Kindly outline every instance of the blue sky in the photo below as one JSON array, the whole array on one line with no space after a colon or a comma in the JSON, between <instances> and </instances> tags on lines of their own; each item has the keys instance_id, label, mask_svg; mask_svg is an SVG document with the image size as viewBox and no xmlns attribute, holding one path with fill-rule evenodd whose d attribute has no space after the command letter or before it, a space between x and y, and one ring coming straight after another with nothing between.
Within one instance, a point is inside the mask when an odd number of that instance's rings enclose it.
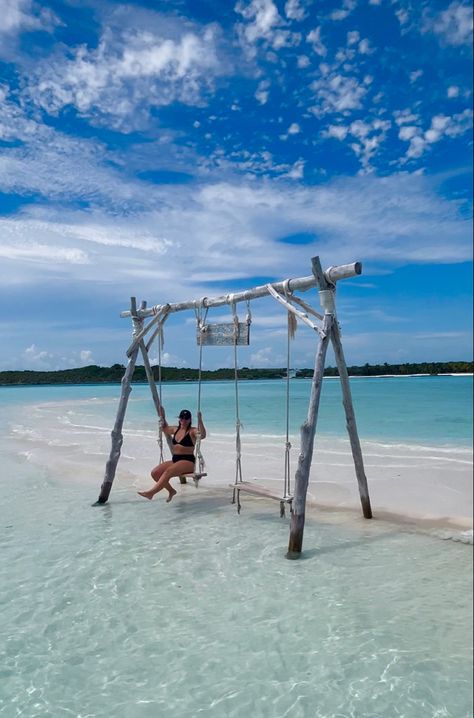
<instances>
[{"instance_id":1,"label":"blue sky","mask_svg":"<svg viewBox=\"0 0 474 718\"><path fill-rule=\"evenodd\" d=\"M471 359L472 353L472 160L472 4L416 0L238 0L180 0L133 2L3 0L0 29L0 294L2 341L0 369L51 369L122 362L130 336L129 320L118 317L133 295L150 305L218 295L273 281L311 274L311 257L319 254L323 267L359 260L364 264L363 276L340 283L338 309L348 363ZM282 366L285 361L285 315L273 298L252 303L251 347L241 349L240 362L247 366ZM174 366L197 366L193 313L171 317L165 331L165 362ZM294 366L312 366L316 336L303 324L292 347ZM203 362L209 368L230 365L233 354L225 348L207 348ZM231 314L220 311L207 317L219 321ZM316 292L303 295L317 307Z\"/></svg>"}]
</instances>

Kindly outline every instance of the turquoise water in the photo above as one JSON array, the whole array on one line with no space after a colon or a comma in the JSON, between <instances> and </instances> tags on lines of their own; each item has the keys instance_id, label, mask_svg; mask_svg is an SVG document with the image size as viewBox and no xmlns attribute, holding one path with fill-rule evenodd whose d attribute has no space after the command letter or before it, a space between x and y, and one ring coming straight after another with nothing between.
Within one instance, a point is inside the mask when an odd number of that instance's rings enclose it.
<instances>
[{"instance_id":1,"label":"turquoise water","mask_svg":"<svg viewBox=\"0 0 474 718\"><path fill-rule=\"evenodd\" d=\"M419 444L444 444L468 446L472 445L473 417L472 398L473 376L443 377L408 377L352 379L351 387L360 436L368 439L397 442L401 440ZM46 402L63 402L96 398L96 406L89 405L90 416L101 416L108 427L113 425L120 388L116 385L70 386L0 388L0 403L4 408ZM286 381L248 381L239 383L240 417L246 431L254 433L284 434L286 429ZM233 382L210 382L204 384L202 390L202 409L207 424L211 431L233 431L235 423L235 391ZM318 433L332 435L346 435L339 380L328 379L324 381L318 423ZM134 385L127 411L126 424L149 428L156 425L156 414L147 385ZM195 415L197 396L197 384L189 383L163 385L163 400L170 422L182 407L189 407ZM307 414L310 380L292 380L291 387L290 432L296 435Z\"/></svg>"},{"instance_id":2,"label":"turquoise water","mask_svg":"<svg viewBox=\"0 0 474 718\"><path fill-rule=\"evenodd\" d=\"M30 467L20 481L14 480L14 469L4 463L2 494L0 597L2 619L0 649L0 716L129 718L198 716L326 718L468 718L471 714L472 547L399 530L385 523L333 521L330 514L306 522L304 559L294 563L284 559L289 525L263 502L248 502L238 517L226 492L209 495L188 489L176 503L144 502L128 491L116 490L112 504L91 509L89 487L59 484Z\"/></svg>"},{"instance_id":3,"label":"turquoise water","mask_svg":"<svg viewBox=\"0 0 474 718\"><path fill-rule=\"evenodd\" d=\"M247 496L239 517L226 489L186 486L171 504L138 498L132 479L123 478L114 487L109 505L92 508L103 473L101 446L113 423L119 392L118 386L38 387L0 390L2 516L0 523L0 716L31 718L128 718L209 716L213 718L470 718L472 714L472 546L419 533L381 520L365 521L346 512L320 511L306 519L303 558L295 562L284 559L288 540L288 519L280 519L274 505ZM356 380L352 384L360 432L378 441L400 441L465 449L469 444L471 377ZM241 417L247 432L281 434L284 382L248 382L241 385ZM211 433L233 432L233 384L221 383L203 387L203 409ZM337 382L327 381L323 391L320 432L344 433ZM154 430L154 412L145 386L133 388L127 429ZM195 407L195 385L165 386L164 399L170 416L184 406ZM308 382L292 382L292 426L298 426L306 414ZM89 484L77 481L74 470L88 458ZM71 456L70 468L64 474L63 449Z\"/></svg>"}]
</instances>

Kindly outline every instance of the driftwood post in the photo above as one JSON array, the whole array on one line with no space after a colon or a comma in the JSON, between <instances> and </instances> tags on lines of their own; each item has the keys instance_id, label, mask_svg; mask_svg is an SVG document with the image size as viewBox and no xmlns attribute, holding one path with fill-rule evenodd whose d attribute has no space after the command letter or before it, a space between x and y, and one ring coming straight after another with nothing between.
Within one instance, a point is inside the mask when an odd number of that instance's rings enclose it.
<instances>
[{"instance_id":1,"label":"driftwood post","mask_svg":"<svg viewBox=\"0 0 474 718\"><path fill-rule=\"evenodd\" d=\"M317 351L307 419L301 428L301 451L295 479L295 492L287 558L296 559L301 555L305 517L305 507L314 442L327 346L330 339L333 345L341 383L346 420L359 488L364 518L372 518L372 514L361 449L359 441L348 376L336 315L335 302L335 285L337 280L361 273L361 263L332 267L323 272L319 259L315 256L312 260L312 267L318 288L321 304L325 311L323 329L326 336L320 340Z\"/></svg>"},{"instance_id":2,"label":"driftwood post","mask_svg":"<svg viewBox=\"0 0 474 718\"><path fill-rule=\"evenodd\" d=\"M346 419L346 425L349 436L359 490L363 514L366 519L372 518L372 513L361 448L357 428L350 387L349 379L341 341L339 328L336 320L333 325L331 336L342 389L343 401Z\"/></svg>"},{"instance_id":3,"label":"driftwood post","mask_svg":"<svg viewBox=\"0 0 474 718\"><path fill-rule=\"evenodd\" d=\"M160 413L161 409L161 405L159 396L155 382L152 368L150 363L148 351L143 338L138 341L138 346L142 355L146 374L154 405L156 409L159 421L161 421L161 417ZM171 452L172 452L172 441L170 436L166 434L166 440ZM187 483L185 476L179 478L181 483ZM142 302L142 309L146 309L146 302Z\"/></svg>"},{"instance_id":4,"label":"driftwood post","mask_svg":"<svg viewBox=\"0 0 474 718\"><path fill-rule=\"evenodd\" d=\"M139 347L137 346L130 355L126 370L121 381L121 394L117 411L114 427L111 433L112 444L108 460L106 466L104 480L101 486L100 494L96 504L103 504L107 502L112 486L121 452L123 441L122 429L129 396L132 390L131 383L136 363ZM141 329L142 320L137 319L136 314L137 309L136 304L136 297L131 297L131 313L135 334L139 325Z\"/></svg>"},{"instance_id":5,"label":"driftwood post","mask_svg":"<svg viewBox=\"0 0 474 718\"><path fill-rule=\"evenodd\" d=\"M305 509L308 484L313 452L314 438L316 429L320 397L324 372L324 364L332 326L333 318L332 314L325 314L323 324L324 337L320 338L316 355L307 419L301 428L301 447L295 479L295 487L291 519L290 535L287 558L292 559L299 558L301 553L305 519Z\"/></svg>"}]
</instances>

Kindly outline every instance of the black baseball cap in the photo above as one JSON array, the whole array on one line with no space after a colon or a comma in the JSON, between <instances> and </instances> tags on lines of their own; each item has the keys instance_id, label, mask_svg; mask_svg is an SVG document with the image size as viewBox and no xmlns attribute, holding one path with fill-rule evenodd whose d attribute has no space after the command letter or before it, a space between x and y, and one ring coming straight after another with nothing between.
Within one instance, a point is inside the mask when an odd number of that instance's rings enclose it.
<instances>
[{"instance_id":1,"label":"black baseball cap","mask_svg":"<svg viewBox=\"0 0 474 718\"><path fill-rule=\"evenodd\" d=\"M182 419L191 419L191 412L188 410L182 410L179 415L179 418Z\"/></svg>"}]
</instances>

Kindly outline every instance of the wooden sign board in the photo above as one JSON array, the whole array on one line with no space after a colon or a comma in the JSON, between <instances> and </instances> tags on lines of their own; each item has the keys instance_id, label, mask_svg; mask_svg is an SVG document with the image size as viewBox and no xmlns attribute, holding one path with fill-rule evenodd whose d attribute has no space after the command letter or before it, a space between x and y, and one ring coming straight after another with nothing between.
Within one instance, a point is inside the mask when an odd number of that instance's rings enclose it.
<instances>
[{"instance_id":1,"label":"wooden sign board","mask_svg":"<svg viewBox=\"0 0 474 718\"><path fill-rule=\"evenodd\" d=\"M197 331L197 344L204 346L233 346L235 342L238 345L249 345L249 324L246 322L238 322L238 334L235 338L235 323L209 324L205 326L204 331Z\"/></svg>"}]
</instances>

